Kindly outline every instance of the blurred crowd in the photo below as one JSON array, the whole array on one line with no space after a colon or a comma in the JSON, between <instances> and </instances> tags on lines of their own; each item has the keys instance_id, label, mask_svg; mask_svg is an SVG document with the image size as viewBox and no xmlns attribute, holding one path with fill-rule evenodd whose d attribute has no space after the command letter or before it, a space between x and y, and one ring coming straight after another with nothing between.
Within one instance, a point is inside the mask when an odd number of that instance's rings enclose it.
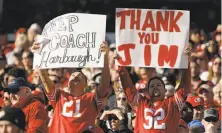
<instances>
[{"instance_id":1,"label":"blurred crowd","mask_svg":"<svg viewBox=\"0 0 222 133\"><path fill-rule=\"evenodd\" d=\"M0 81L1 90L0 99L0 105L2 109L0 113L0 132L7 130L12 133L29 132L36 132L35 129L39 126L36 121L43 121L40 123L46 125L37 130L40 132L46 132L51 125L51 121L54 113L54 106L48 99L45 93L44 81L42 81L38 70L33 70L33 54L30 49L33 45L35 36L41 33L42 29L36 22L27 29L23 28L18 29L15 34L15 42L9 44L5 33L0 36L0 43L1 47L0 56L1 60ZM189 66L191 71L191 91L187 96L184 108L181 111L181 119L185 124L179 125L192 133L201 133L205 132L212 133L216 133L222 131L220 126L221 118L220 114L222 105L221 99L222 93L221 66L221 53L222 51L221 38L222 40L220 23L211 33L205 33L204 30L193 26L190 30L190 35L189 44L192 48L190 62ZM103 106L101 110L98 114L95 120L95 125L100 127L105 133L116 132L114 133L129 132L133 132L136 118L136 114L133 108L129 105L127 96L121 84L118 68L114 63L113 57L115 52L116 44L109 44L109 65L111 77L109 87L110 88L104 100ZM126 67L134 84L138 91L146 87L151 75L161 77L167 90L165 98L173 96L180 81L181 70L177 69L143 68L133 67ZM72 68L47 69L47 75L56 86L65 92L69 93L69 86L68 88L69 79L73 72ZM84 89L84 93L95 92L102 79L102 69L98 68L82 68L81 71L87 78L87 87ZM6 88L13 83L13 91ZM26 89L16 90L21 86ZM90 132L90 126L89 130L83 132ZM35 113L39 113L37 117Z\"/></svg>"}]
</instances>

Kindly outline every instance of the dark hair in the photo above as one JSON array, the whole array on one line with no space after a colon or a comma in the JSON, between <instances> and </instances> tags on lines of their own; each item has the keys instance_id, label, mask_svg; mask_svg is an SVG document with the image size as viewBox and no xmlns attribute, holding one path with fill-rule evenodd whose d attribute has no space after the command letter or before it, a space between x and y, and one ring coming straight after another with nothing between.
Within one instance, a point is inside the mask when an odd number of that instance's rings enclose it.
<instances>
[{"instance_id":1,"label":"dark hair","mask_svg":"<svg viewBox=\"0 0 222 133\"><path fill-rule=\"evenodd\" d=\"M188 107L189 108L193 111L193 107L189 102L185 101L184 105L185 103Z\"/></svg>"},{"instance_id":2,"label":"dark hair","mask_svg":"<svg viewBox=\"0 0 222 133\"><path fill-rule=\"evenodd\" d=\"M116 109L121 110L122 114L123 112L125 123L128 123L128 119L127 114L125 110L125 109L118 107L113 107L108 110L112 110Z\"/></svg>"},{"instance_id":3,"label":"dark hair","mask_svg":"<svg viewBox=\"0 0 222 133\"><path fill-rule=\"evenodd\" d=\"M6 75L9 71L11 69L16 66L12 65L9 65L4 68L4 72L0 75L1 82L5 81L4 80L5 73Z\"/></svg>"},{"instance_id":4,"label":"dark hair","mask_svg":"<svg viewBox=\"0 0 222 133\"><path fill-rule=\"evenodd\" d=\"M25 70L25 69L15 67L13 68L12 68L8 71L8 75L11 76L13 76L17 78L20 77L25 78L23 79L27 80L27 74Z\"/></svg>"},{"instance_id":5,"label":"dark hair","mask_svg":"<svg viewBox=\"0 0 222 133\"><path fill-rule=\"evenodd\" d=\"M86 80L86 84L88 80L88 79L84 73L82 71L83 68L75 68L72 73L77 72L81 72L84 76Z\"/></svg>"},{"instance_id":6,"label":"dark hair","mask_svg":"<svg viewBox=\"0 0 222 133\"><path fill-rule=\"evenodd\" d=\"M169 83L172 84L175 88L176 84L176 78L175 74L168 73L170 74L166 75L167 81L171 82Z\"/></svg>"},{"instance_id":7,"label":"dark hair","mask_svg":"<svg viewBox=\"0 0 222 133\"><path fill-rule=\"evenodd\" d=\"M190 31L190 35L193 34L199 33L200 35L200 29L196 27L195 28L191 28Z\"/></svg>"},{"instance_id":8,"label":"dark hair","mask_svg":"<svg viewBox=\"0 0 222 133\"><path fill-rule=\"evenodd\" d=\"M93 133L93 132L89 130L86 130L81 133Z\"/></svg>"},{"instance_id":9,"label":"dark hair","mask_svg":"<svg viewBox=\"0 0 222 133\"><path fill-rule=\"evenodd\" d=\"M199 126L193 126L189 128L189 131L192 133L204 133L204 129Z\"/></svg>"},{"instance_id":10,"label":"dark hair","mask_svg":"<svg viewBox=\"0 0 222 133\"><path fill-rule=\"evenodd\" d=\"M148 84L148 89L149 87L149 86L151 82L151 81L155 79L160 80L164 87L165 89L165 85L163 81L160 77L155 76L155 77L150 78Z\"/></svg>"},{"instance_id":11,"label":"dark hair","mask_svg":"<svg viewBox=\"0 0 222 133\"><path fill-rule=\"evenodd\" d=\"M191 57L190 63L195 63L199 68L200 66L197 62L197 57Z\"/></svg>"},{"instance_id":12,"label":"dark hair","mask_svg":"<svg viewBox=\"0 0 222 133\"><path fill-rule=\"evenodd\" d=\"M28 56L26 57L31 58L35 57L33 56L35 55L31 52L28 52Z\"/></svg>"},{"instance_id":13,"label":"dark hair","mask_svg":"<svg viewBox=\"0 0 222 133\"><path fill-rule=\"evenodd\" d=\"M53 108L53 106L51 105L47 105L46 108L47 111L51 111Z\"/></svg>"}]
</instances>

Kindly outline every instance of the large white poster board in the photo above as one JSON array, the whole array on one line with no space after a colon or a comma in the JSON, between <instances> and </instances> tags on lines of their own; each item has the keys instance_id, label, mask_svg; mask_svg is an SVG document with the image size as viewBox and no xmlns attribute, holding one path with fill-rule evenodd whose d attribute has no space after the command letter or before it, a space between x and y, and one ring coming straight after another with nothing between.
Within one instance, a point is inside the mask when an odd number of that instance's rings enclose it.
<instances>
[{"instance_id":1,"label":"large white poster board","mask_svg":"<svg viewBox=\"0 0 222 133\"><path fill-rule=\"evenodd\" d=\"M33 67L34 69L39 68L37 69L46 68L56 68L79 67L103 67L104 60L103 55L99 51L100 46L105 39L106 21L106 16L104 15L85 14L77 13L71 13L59 16L53 19L46 24L41 35L45 38L49 39L48 43L42 43L42 49L34 54L34 58Z\"/></svg>"},{"instance_id":2,"label":"large white poster board","mask_svg":"<svg viewBox=\"0 0 222 133\"><path fill-rule=\"evenodd\" d=\"M183 52L188 44L189 35L190 13L189 11L177 10L166 10L144 9L138 9L120 8L116 8L116 39L117 51L122 58L118 62L119 65L127 66L146 67L172 68L188 68L188 61L187 57Z\"/></svg>"}]
</instances>

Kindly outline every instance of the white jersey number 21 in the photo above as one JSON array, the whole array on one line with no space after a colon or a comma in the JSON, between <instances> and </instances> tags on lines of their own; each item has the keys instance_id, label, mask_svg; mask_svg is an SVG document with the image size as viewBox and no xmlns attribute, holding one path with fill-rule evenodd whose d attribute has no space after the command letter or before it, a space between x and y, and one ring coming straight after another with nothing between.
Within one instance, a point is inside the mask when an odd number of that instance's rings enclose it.
<instances>
[{"instance_id":1,"label":"white jersey number 21","mask_svg":"<svg viewBox=\"0 0 222 133\"><path fill-rule=\"evenodd\" d=\"M74 106L74 101L72 100L69 101L64 103L62 113L63 116L70 117L81 117L80 108L80 99L79 99L75 101L75 107ZM76 112L73 112L74 108L75 108L75 111Z\"/></svg>"}]
</instances>

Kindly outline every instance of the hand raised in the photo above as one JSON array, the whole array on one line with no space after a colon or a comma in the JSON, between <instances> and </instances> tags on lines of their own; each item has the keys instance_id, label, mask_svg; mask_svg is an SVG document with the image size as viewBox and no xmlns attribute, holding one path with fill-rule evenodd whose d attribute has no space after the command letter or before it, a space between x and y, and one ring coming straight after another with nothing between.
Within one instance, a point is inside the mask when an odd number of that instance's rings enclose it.
<instances>
[{"instance_id":1,"label":"hand raised","mask_svg":"<svg viewBox=\"0 0 222 133\"><path fill-rule=\"evenodd\" d=\"M100 46L100 50L102 53L103 51L105 55L108 55L109 49L108 45L106 41L104 41Z\"/></svg>"}]
</instances>

